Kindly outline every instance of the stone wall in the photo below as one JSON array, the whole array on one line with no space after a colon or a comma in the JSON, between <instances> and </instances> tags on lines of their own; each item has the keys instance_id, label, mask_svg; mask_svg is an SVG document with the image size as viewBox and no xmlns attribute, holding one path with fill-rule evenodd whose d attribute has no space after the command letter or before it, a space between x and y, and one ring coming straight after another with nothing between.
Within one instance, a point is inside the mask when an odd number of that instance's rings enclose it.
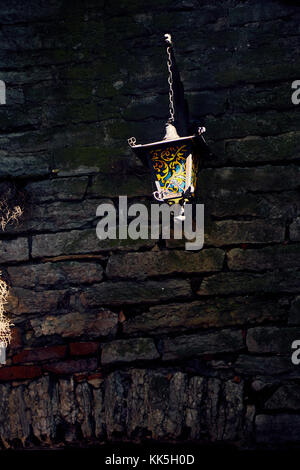
<instances>
[{"instance_id":1,"label":"stone wall","mask_svg":"<svg viewBox=\"0 0 300 470\"><path fill-rule=\"evenodd\" d=\"M0 438L4 447L27 446L87 445L116 440L148 440L236 444L247 448L300 442L300 367L291 363L292 341L300 339L300 287L299 108L291 103L291 83L299 78L299 9L293 1L129 0L56 0L2 1L0 15L0 77L7 85L7 105L0 105L0 183L14 184L25 199L25 213L18 225L7 227L0 240L0 267L11 287L7 311L14 324L13 341L7 352L7 365L0 367ZM129 195L131 201L150 200L150 177L128 148L126 139L134 134L141 143L161 137L168 114L167 79L163 33L172 32L191 117L207 127L207 139L215 156L202 159L199 183L201 200L205 205L205 246L200 252L185 252L183 244L169 241L99 241L95 235L96 207L105 200L117 204L119 195Z\"/></svg>"}]
</instances>

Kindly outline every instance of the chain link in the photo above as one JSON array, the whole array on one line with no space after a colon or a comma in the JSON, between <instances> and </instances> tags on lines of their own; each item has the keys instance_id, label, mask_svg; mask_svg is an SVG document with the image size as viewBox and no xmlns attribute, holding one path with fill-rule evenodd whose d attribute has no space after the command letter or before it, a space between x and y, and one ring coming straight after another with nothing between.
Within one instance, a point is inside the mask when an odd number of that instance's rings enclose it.
<instances>
[{"instance_id":1,"label":"chain link","mask_svg":"<svg viewBox=\"0 0 300 470\"><path fill-rule=\"evenodd\" d=\"M174 122L174 117L175 113L174 108L174 97L173 84L172 63L171 50L171 46L167 46L167 56L168 54L167 64L169 75L168 79L169 87L169 103L170 117L168 121L170 123Z\"/></svg>"}]
</instances>

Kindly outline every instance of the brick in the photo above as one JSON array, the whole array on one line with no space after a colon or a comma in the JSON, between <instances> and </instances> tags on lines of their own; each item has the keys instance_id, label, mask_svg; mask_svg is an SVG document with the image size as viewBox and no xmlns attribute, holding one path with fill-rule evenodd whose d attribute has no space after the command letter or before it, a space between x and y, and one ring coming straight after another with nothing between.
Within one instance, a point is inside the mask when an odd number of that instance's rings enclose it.
<instances>
[{"instance_id":1,"label":"brick","mask_svg":"<svg viewBox=\"0 0 300 470\"><path fill-rule=\"evenodd\" d=\"M189 102L189 111L191 116L199 118L199 116L204 116L208 114L215 114L224 113L226 110L226 103L229 98L229 90L204 90L206 91L189 92L185 92Z\"/></svg>"},{"instance_id":2,"label":"brick","mask_svg":"<svg viewBox=\"0 0 300 470\"><path fill-rule=\"evenodd\" d=\"M291 324L300 325L300 296L298 296L291 302L291 306L289 314L288 323Z\"/></svg>"},{"instance_id":3,"label":"brick","mask_svg":"<svg viewBox=\"0 0 300 470\"><path fill-rule=\"evenodd\" d=\"M237 41L241 42L241 37L239 34L236 40L229 47L226 52L223 45L222 51L213 51L210 45L211 53L211 62L215 64L212 69L210 61L206 62L208 66L198 70L197 81L194 74L190 77L185 77L185 88L197 89L200 80L202 86L210 89L235 85L240 87L242 82L262 85L261 84L270 80L275 76L279 79L286 81L289 77L292 81L296 75L296 66L297 62L293 62L292 51L284 56L280 62L270 62L270 50L265 48L263 52L265 61L262 65L258 59L261 59L261 47L253 47L256 51L256 58L248 56L252 63L245 63L243 54L247 57L246 50L248 46L249 42L240 48L240 54L235 50L235 61L230 54L230 50ZM227 113L227 119L223 118L218 128L216 121L223 116L213 116L215 122L210 115L210 121L206 120L207 128L213 130L209 135L227 136L231 138L242 137L248 135L264 135L271 134L271 126L269 125L265 116L259 115L256 111L255 116L259 122L255 123L254 117L246 113L240 117L237 113L234 113L235 121L229 123L229 130L226 129L226 122L228 122L228 118L233 113ZM274 133L282 133L297 129L295 125L290 128L286 126L279 127L279 118L276 111L265 111L271 121L273 116L276 123ZM191 66L193 58L188 54ZM207 50L203 51L208 61ZM204 57L201 57L203 66L205 63ZM291 108L290 102L285 107ZM256 38L253 38L252 42L256 42ZM223 36L224 39L224 30L222 30ZM288 119L285 115L284 120Z\"/></svg>"},{"instance_id":4,"label":"brick","mask_svg":"<svg viewBox=\"0 0 300 470\"><path fill-rule=\"evenodd\" d=\"M247 193L236 190L221 190L212 197L210 186L204 185L201 190L201 198L205 203L205 212L216 217L228 218L246 216L256 217L262 219L292 219L300 213L300 200L299 193L295 191L290 191L275 193L254 193Z\"/></svg>"},{"instance_id":5,"label":"brick","mask_svg":"<svg viewBox=\"0 0 300 470\"><path fill-rule=\"evenodd\" d=\"M29 259L29 251L28 242L27 238L20 237L20 238L13 240L0 240L0 264L10 262L20 261L24 261Z\"/></svg>"},{"instance_id":6,"label":"brick","mask_svg":"<svg viewBox=\"0 0 300 470\"><path fill-rule=\"evenodd\" d=\"M147 97L145 96L138 100L134 99L130 100L124 111L123 118L130 121L133 120L138 120L142 121L148 118L153 115L158 116L156 117L164 118L165 112L165 108L164 104L161 99L157 96Z\"/></svg>"},{"instance_id":7,"label":"brick","mask_svg":"<svg viewBox=\"0 0 300 470\"><path fill-rule=\"evenodd\" d=\"M100 263L68 261L69 262L56 262L18 266L12 266L7 269L11 283L15 287L20 287L29 288L38 285L48 286L53 285L60 287L63 285L75 284L100 282L103 277L103 269Z\"/></svg>"},{"instance_id":8,"label":"brick","mask_svg":"<svg viewBox=\"0 0 300 470\"><path fill-rule=\"evenodd\" d=\"M300 217L298 217L291 223L290 228L290 239L293 241L300 241Z\"/></svg>"},{"instance_id":9,"label":"brick","mask_svg":"<svg viewBox=\"0 0 300 470\"><path fill-rule=\"evenodd\" d=\"M233 89L230 94L230 98L233 105L232 108L235 112L257 112L268 109L273 108L285 110L292 107L290 103L290 82L272 86L272 89L266 84L262 84L256 88L250 85Z\"/></svg>"},{"instance_id":10,"label":"brick","mask_svg":"<svg viewBox=\"0 0 300 470\"><path fill-rule=\"evenodd\" d=\"M266 402L264 408L268 410L283 410L281 409L295 410L295 411L300 409L300 397L299 386L296 384L284 384L279 387L274 393Z\"/></svg>"},{"instance_id":11,"label":"brick","mask_svg":"<svg viewBox=\"0 0 300 470\"><path fill-rule=\"evenodd\" d=\"M255 191L266 192L275 190L278 191L297 189L300 173L300 167L291 164L288 166L279 166L267 165L257 168L242 168L228 167L220 169L203 169L200 174L199 183L200 187L204 185L209 188L212 194L227 190L240 192Z\"/></svg>"},{"instance_id":12,"label":"brick","mask_svg":"<svg viewBox=\"0 0 300 470\"><path fill-rule=\"evenodd\" d=\"M266 353L283 354L288 355L292 353L291 346L294 340L300 338L300 328L290 327L269 327L265 326L263 327L250 328L247 333L247 337L246 341L249 352L259 354Z\"/></svg>"},{"instance_id":13,"label":"brick","mask_svg":"<svg viewBox=\"0 0 300 470\"><path fill-rule=\"evenodd\" d=\"M77 383L81 383L86 381L87 375L86 373L82 373L78 372L79 373L75 373L73 377L72 377L76 384Z\"/></svg>"},{"instance_id":14,"label":"brick","mask_svg":"<svg viewBox=\"0 0 300 470\"><path fill-rule=\"evenodd\" d=\"M117 197L120 195L127 195L128 197L137 196L146 196L152 193L150 173L137 174L129 174L125 176L117 174L102 174L95 176L92 185L88 188L87 195L89 197Z\"/></svg>"},{"instance_id":15,"label":"brick","mask_svg":"<svg viewBox=\"0 0 300 470\"><path fill-rule=\"evenodd\" d=\"M39 203L46 202L53 202L59 200L78 200L82 199L86 191L88 183L88 177L78 177L74 178L59 178L34 182L26 185L25 190L28 195L30 201Z\"/></svg>"},{"instance_id":16,"label":"brick","mask_svg":"<svg viewBox=\"0 0 300 470\"><path fill-rule=\"evenodd\" d=\"M50 202L46 204L27 203L27 211L22 220L22 224L16 225L5 231L9 232L30 231L34 230L36 232L43 231L58 232L63 229L80 229L84 227L88 224L92 224L96 216L96 210L99 204L104 203L112 203L111 201L102 199L100 200L95 200L73 201L72 203L63 201ZM94 230L94 234L96 238L96 233Z\"/></svg>"},{"instance_id":17,"label":"brick","mask_svg":"<svg viewBox=\"0 0 300 470\"><path fill-rule=\"evenodd\" d=\"M86 289L81 293L80 298L81 302L84 307L95 307L99 305L106 305L137 304L145 302L154 303L160 301L183 297L189 298L191 295L191 290L189 282L182 280L165 280L160 282L156 281L134 282L127 281L119 282L105 282Z\"/></svg>"},{"instance_id":18,"label":"brick","mask_svg":"<svg viewBox=\"0 0 300 470\"><path fill-rule=\"evenodd\" d=\"M43 370L51 373L57 375L69 375L78 372L94 371L97 367L97 359L93 358L88 359L82 359L74 360L72 359L64 361L57 362L43 366Z\"/></svg>"},{"instance_id":19,"label":"brick","mask_svg":"<svg viewBox=\"0 0 300 470\"><path fill-rule=\"evenodd\" d=\"M259 22L263 23L264 21L273 20L271 19L281 18L286 15L295 13L295 5L277 4L276 2L272 2L268 4L264 4L258 3L254 9L250 3L246 2L244 3L238 4L234 8L230 8L229 12L230 24L232 26L243 25L247 23Z\"/></svg>"},{"instance_id":20,"label":"brick","mask_svg":"<svg viewBox=\"0 0 300 470\"><path fill-rule=\"evenodd\" d=\"M95 388L100 388L100 387L103 382L103 376L102 372L96 372L98 373L93 373L88 375L87 378L87 382Z\"/></svg>"},{"instance_id":21,"label":"brick","mask_svg":"<svg viewBox=\"0 0 300 470\"><path fill-rule=\"evenodd\" d=\"M53 18L58 12L58 6L54 4L50 5L45 4L41 4L38 12L36 6L32 4L28 5L28 7L25 11L20 3L15 5L11 4L9 5L5 5L1 11L1 20L7 24L13 24L18 21L21 16L25 22L33 22L38 20L45 19L44 20Z\"/></svg>"},{"instance_id":22,"label":"brick","mask_svg":"<svg viewBox=\"0 0 300 470\"><path fill-rule=\"evenodd\" d=\"M0 370L0 381L8 381L26 379L33 379L40 376L42 373L42 371L40 367L32 365L22 365L18 366L2 367Z\"/></svg>"},{"instance_id":23,"label":"brick","mask_svg":"<svg viewBox=\"0 0 300 470\"><path fill-rule=\"evenodd\" d=\"M11 289L9 293L8 302L6 306L6 311L14 315L20 315L26 313L34 313L41 312L39 313L52 312L58 309L61 303L63 303L67 294L66 290L37 291L36 291L16 287Z\"/></svg>"},{"instance_id":24,"label":"brick","mask_svg":"<svg viewBox=\"0 0 300 470\"><path fill-rule=\"evenodd\" d=\"M284 271L276 271L269 273L262 274L252 273L231 273L229 272L216 274L209 277L204 278L197 293L199 295L240 294L262 292L274 292L291 293L299 291L300 274L300 270L286 270Z\"/></svg>"},{"instance_id":25,"label":"brick","mask_svg":"<svg viewBox=\"0 0 300 470\"><path fill-rule=\"evenodd\" d=\"M103 365L107 365L117 363L127 363L135 361L150 360L154 360L160 357L153 340L149 338L138 338L136 339L120 340L116 340L112 342L103 344L102 350L101 361Z\"/></svg>"},{"instance_id":26,"label":"brick","mask_svg":"<svg viewBox=\"0 0 300 470\"><path fill-rule=\"evenodd\" d=\"M245 113L225 114L222 116L206 116L206 126L211 135L217 135L219 139L225 139L240 138L252 135L256 135L261 136L265 135L280 134L299 130L299 117L295 106L290 111L283 111L271 110L260 113ZM242 74L246 77L249 73L249 66L244 68L240 66L234 67L231 60L228 64L228 70L230 70L227 75L225 70L226 66L222 63L222 69L216 77L216 80L221 80L223 77L223 83L235 83L239 80L243 79ZM252 78L255 81L265 79L268 74L277 73L281 65L277 66L270 63L269 68L265 64L264 71L262 66L254 68ZM257 77L260 71L262 77ZM288 78L285 74L285 80Z\"/></svg>"},{"instance_id":27,"label":"brick","mask_svg":"<svg viewBox=\"0 0 300 470\"><path fill-rule=\"evenodd\" d=\"M300 376L297 368L293 365L291 361L291 357L281 357L277 356L271 357L262 357L252 356L241 354L236 361L234 365L234 368L237 373L247 376L253 376L257 375L264 376L272 376L276 377L282 374L286 377L293 378L299 378Z\"/></svg>"},{"instance_id":28,"label":"brick","mask_svg":"<svg viewBox=\"0 0 300 470\"><path fill-rule=\"evenodd\" d=\"M45 361L55 359L60 359L66 357L67 347L63 345L58 345L56 346L52 346L46 347L27 350L24 350L13 356L12 360L14 364L20 363Z\"/></svg>"},{"instance_id":29,"label":"brick","mask_svg":"<svg viewBox=\"0 0 300 470\"><path fill-rule=\"evenodd\" d=\"M79 372L75 373L74 378L75 382L81 383L83 382L87 382L95 388L99 388L102 385L103 381L103 376L102 372L96 372L91 374L89 373L82 373Z\"/></svg>"},{"instance_id":30,"label":"brick","mask_svg":"<svg viewBox=\"0 0 300 470\"><path fill-rule=\"evenodd\" d=\"M9 349L14 350L21 348L23 344L22 335L21 329L17 327L13 327L11 330L12 338L11 336L11 341L9 347Z\"/></svg>"},{"instance_id":31,"label":"brick","mask_svg":"<svg viewBox=\"0 0 300 470\"><path fill-rule=\"evenodd\" d=\"M300 442L300 415L287 414L273 415L260 414L255 417L256 437L258 443L277 443Z\"/></svg>"},{"instance_id":32,"label":"brick","mask_svg":"<svg viewBox=\"0 0 300 470\"><path fill-rule=\"evenodd\" d=\"M112 250L124 250L131 249L136 250L142 247L149 247L154 246L155 242L154 240L133 240L129 239L121 240L111 240L109 239L100 241L97 237L95 229L88 229L86 230L73 230L69 232L61 232L54 234L45 234L37 235L32 237L32 257L35 258L48 257L72 254L85 254L104 252Z\"/></svg>"},{"instance_id":33,"label":"brick","mask_svg":"<svg viewBox=\"0 0 300 470\"><path fill-rule=\"evenodd\" d=\"M236 271L244 270L259 271L290 268L297 268L300 264L300 246L293 244L289 245L284 245L260 248L261 249L255 249L243 250L238 248L230 250L227 254L228 263L229 269Z\"/></svg>"},{"instance_id":34,"label":"brick","mask_svg":"<svg viewBox=\"0 0 300 470\"><path fill-rule=\"evenodd\" d=\"M29 125L34 122L36 126L39 122L39 119L33 109L31 116L24 112L24 107L20 106L15 106L13 107L8 107L1 109L0 118L0 127L2 131L9 131L14 124L17 127L24 125L24 126Z\"/></svg>"},{"instance_id":35,"label":"brick","mask_svg":"<svg viewBox=\"0 0 300 470\"><path fill-rule=\"evenodd\" d=\"M114 336L116 332L118 323L118 315L111 311L101 309L97 313L85 312L72 312L55 316L50 315L40 318L31 319L30 322L34 335L38 338L42 336L54 335L58 335L64 338L79 338L83 336L88 336L89 340L100 337Z\"/></svg>"},{"instance_id":36,"label":"brick","mask_svg":"<svg viewBox=\"0 0 300 470\"><path fill-rule=\"evenodd\" d=\"M300 146L300 132L289 132L276 136L268 136L264 137L254 136L248 136L242 139L236 140L228 140L226 143L226 155L229 162L237 163L244 162L262 162L292 160L298 158Z\"/></svg>"},{"instance_id":37,"label":"brick","mask_svg":"<svg viewBox=\"0 0 300 470\"><path fill-rule=\"evenodd\" d=\"M8 159L13 159L11 153L12 150L14 152L14 156L17 155L24 160L30 159L30 155L33 155L39 152L36 157L42 160L41 152L46 152L49 141L49 130L43 129L45 130L32 130L28 131L11 133L7 135L2 135L0 139L1 148L5 148L5 146L10 147L10 152L4 152L8 157ZM25 76L22 74L13 74L15 81L22 80L22 85L24 82ZM44 73L42 72L41 76L50 76L48 71ZM20 165L19 169L23 167ZM39 69L38 73L41 71Z\"/></svg>"},{"instance_id":38,"label":"brick","mask_svg":"<svg viewBox=\"0 0 300 470\"><path fill-rule=\"evenodd\" d=\"M189 357L196 357L211 354L227 353L241 351L244 347L243 340L241 331L225 330L221 330L215 333L204 333L189 335L179 336L175 338L167 338L162 341L163 356L162 357L164 361L171 360L177 360Z\"/></svg>"},{"instance_id":39,"label":"brick","mask_svg":"<svg viewBox=\"0 0 300 470\"><path fill-rule=\"evenodd\" d=\"M247 243L252 244L267 243L280 242L284 241L285 233L285 223L281 220L276 220L266 221L257 219L252 221L239 221L231 220L217 221L208 225L205 234L205 245L211 245L218 246Z\"/></svg>"},{"instance_id":40,"label":"brick","mask_svg":"<svg viewBox=\"0 0 300 470\"><path fill-rule=\"evenodd\" d=\"M150 307L149 311L133 317L123 323L123 332L128 335L137 334L143 334L159 335L165 333L179 331L183 331L196 328L208 328L221 327L259 323L284 319L286 315L284 307L281 306L278 300L264 299L258 296L247 296L245 297L223 298L204 301L196 301L189 303L172 304Z\"/></svg>"},{"instance_id":41,"label":"brick","mask_svg":"<svg viewBox=\"0 0 300 470\"><path fill-rule=\"evenodd\" d=\"M224 257L224 252L219 249L209 249L196 253L192 253L175 250L171 251L135 253L129 253L122 255L113 255L109 258L106 273L109 278L143 278L149 276L153 276L180 273L191 273L217 271L222 268Z\"/></svg>"},{"instance_id":42,"label":"brick","mask_svg":"<svg viewBox=\"0 0 300 470\"><path fill-rule=\"evenodd\" d=\"M0 164L0 178L15 177L23 177L44 176L50 174L50 165L51 157L46 154L42 155L38 154L24 157L24 155L20 156L2 156Z\"/></svg>"},{"instance_id":43,"label":"brick","mask_svg":"<svg viewBox=\"0 0 300 470\"><path fill-rule=\"evenodd\" d=\"M116 148L108 148L102 139L101 145L93 146L90 144L85 146L80 142L77 143L73 141L73 146L60 148L55 153L54 158L55 164L60 170L60 176L69 176L101 173L110 174L114 172L121 172L124 166L124 161L120 147ZM80 106L77 112L87 111L89 114L89 111L96 112L96 103L92 103L92 108L86 108L85 110ZM56 114L54 123L62 116L61 112ZM111 127L115 124L107 125L107 132L109 132ZM98 126L99 137L101 134L101 127ZM83 116L79 114L79 120L84 120ZM96 122L96 116L92 119ZM65 103L64 105L64 112L65 110Z\"/></svg>"},{"instance_id":44,"label":"brick","mask_svg":"<svg viewBox=\"0 0 300 470\"><path fill-rule=\"evenodd\" d=\"M78 342L74 343L70 343L69 347L70 349L70 354L73 356L80 356L91 355L96 354L99 348L99 343L95 342Z\"/></svg>"}]
</instances>

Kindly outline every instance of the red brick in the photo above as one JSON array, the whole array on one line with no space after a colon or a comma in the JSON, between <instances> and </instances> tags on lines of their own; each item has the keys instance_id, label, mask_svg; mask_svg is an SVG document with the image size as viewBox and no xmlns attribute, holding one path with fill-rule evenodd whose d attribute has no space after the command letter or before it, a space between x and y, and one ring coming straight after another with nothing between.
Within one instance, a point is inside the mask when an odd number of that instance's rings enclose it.
<instances>
[{"instance_id":1,"label":"red brick","mask_svg":"<svg viewBox=\"0 0 300 470\"><path fill-rule=\"evenodd\" d=\"M24 350L14 356L13 357L13 363L17 363L36 362L47 360L64 358L66 354L67 348L65 345L56 345L58 346L53 346L41 348L30 350Z\"/></svg>"},{"instance_id":2,"label":"red brick","mask_svg":"<svg viewBox=\"0 0 300 470\"><path fill-rule=\"evenodd\" d=\"M42 374L42 371L40 367L36 366L24 366L20 365L22 366L18 366L4 367L0 368L0 381L7 381L21 379L30 379L38 377Z\"/></svg>"},{"instance_id":3,"label":"red brick","mask_svg":"<svg viewBox=\"0 0 300 470\"><path fill-rule=\"evenodd\" d=\"M97 358L91 358L90 359L86 359L72 360L62 361L55 363L43 366L43 369L48 372L59 375L73 374L74 373L79 372L94 371L97 367Z\"/></svg>"},{"instance_id":4,"label":"red brick","mask_svg":"<svg viewBox=\"0 0 300 470\"><path fill-rule=\"evenodd\" d=\"M103 376L102 372L96 372L92 374L89 374L87 377L88 380L98 379L102 379L103 377Z\"/></svg>"},{"instance_id":5,"label":"red brick","mask_svg":"<svg viewBox=\"0 0 300 470\"><path fill-rule=\"evenodd\" d=\"M233 382L238 383L242 382L241 381L241 378L238 376L236 376L233 378Z\"/></svg>"},{"instance_id":6,"label":"red brick","mask_svg":"<svg viewBox=\"0 0 300 470\"><path fill-rule=\"evenodd\" d=\"M12 335L11 342L9 346L9 349L16 350L14 349L18 349L22 347L22 336L20 328L16 327L13 327L11 331Z\"/></svg>"},{"instance_id":7,"label":"red brick","mask_svg":"<svg viewBox=\"0 0 300 470\"><path fill-rule=\"evenodd\" d=\"M70 354L76 356L83 356L87 355L94 354L98 351L99 343L95 342L73 342L75 343L70 343Z\"/></svg>"},{"instance_id":8,"label":"red brick","mask_svg":"<svg viewBox=\"0 0 300 470\"><path fill-rule=\"evenodd\" d=\"M95 388L99 388L100 387L102 382L103 382L103 376L101 372L97 372L93 374L90 374L87 378L87 382Z\"/></svg>"},{"instance_id":9,"label":"red brick","mask_svg":"<svg viewBox=\"0 0 300 470\"><path fill-rule=\"evenodd\" d=\"M205 361L210 361L214 359L214 356L211 354L205 354L204 353L203 358Z\"/></svg>"},{"instance_id":10,"label":"red brick","mask_svg":"<svg viewBox=\"0 0 300 470\"><path fill-rule=\"evenodd\" d=\"M85 381L87 378L87 374L85 373L77 373L75 374L74 374L73 378L75 382L79 383Z\"/></svg>"},{"instance_id":11,"label":"red brick","mask_svg":"<svg viewBox=\"0 0 300 470\"><path fill-rule=\"evenodd\" d=\"M101 372L97 372L90 374L87 372L85 373L80 373L74 374L74 379L76 382L89 381L99 380L103 378L103 376Z\"/></svg>"}]
</instances>

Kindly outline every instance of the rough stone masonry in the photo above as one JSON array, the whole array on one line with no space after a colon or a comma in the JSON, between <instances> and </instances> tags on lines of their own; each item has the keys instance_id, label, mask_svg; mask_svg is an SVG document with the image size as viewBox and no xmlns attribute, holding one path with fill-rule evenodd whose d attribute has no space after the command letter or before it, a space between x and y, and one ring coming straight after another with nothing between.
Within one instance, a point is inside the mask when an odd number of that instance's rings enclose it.
<instances>
[{"instance_id":1,"label":"rough stone masonry","mask_svg":"<svg viewBox=\"0 0 300 470\"><path fill-rule=\"evenodd\" d=\"M291 343L300 338L300 209L299 187L300 109L291 102L292 82L300 79L299 44L300 9L296 1L129 0L50 0L2 1L0 15L0 79L6 83L7 103L0 106L0 183L13 184L25 197L25 213L17 226L9 226L0 236L0 266L11 287L7 313L15 325L6 365L0 368L0 435L2 447L54 447L58 445L89 445L117 440L137 441L146 440L234 444L242 448L300 444L300 367L291 362ZM131 201L151 200L150 176L130 151L125 140L134 134L141 143L161 138L168 113L167 71L162 37L171 31L192 119L207 127L207 138L214 156L202 160L199 182L201 202L206 206L205 246L200 252L186 252L181 242L146 240L99 241L95 236L96 208L103 200L116 204L119 195L128 195Z\"/></svg>"}]
</instances>

